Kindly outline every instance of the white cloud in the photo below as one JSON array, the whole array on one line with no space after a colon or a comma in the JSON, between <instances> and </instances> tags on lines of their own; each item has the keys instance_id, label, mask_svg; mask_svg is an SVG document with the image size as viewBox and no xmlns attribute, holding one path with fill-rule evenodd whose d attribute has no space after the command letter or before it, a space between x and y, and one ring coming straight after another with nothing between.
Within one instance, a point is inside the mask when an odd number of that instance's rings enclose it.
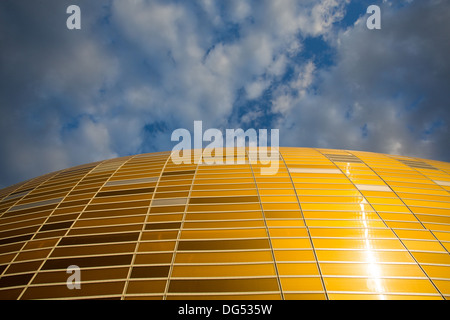
<instances>
[{"instance_id":1,"label":"white cloud","mask_svg":"<svg viewBox=\"0 0 450 320\"><path fill-rule=\"evenodd\" d=\"M66 22L56 13L65 12L63 0L49 9L17 0L9 13L18 19L7 19L0 9L1 81L0 149L3 155L1 166L13 169L0 173L0 180L11 183L53 170L114 156L146 151L166 150L171 147L170 132L179 127L190 128L194 120L203 120L206 127L228 127L230 117L235 125L257 123L271 111L280 116L275 124L286 136L281 140L296 145L369 149L376 151L435 155L448 138L448 127L433 128L434 114L448 119L448 94L443 85L449 82L448 42L441 40L447 38L448 5L438 1L431 5L413 3L394 17L392 8L383 11L383 32L369 34L363 22L338 33L333 25L343 17L348 0L262 0L198 1L114 0L104 7L100 2L82 1L83 27L78 33L55 27ZM336 46L337 65L325 71L312 60L297 57L306 48L301 39L318 36ZM258 100L268 88L273 95L272 109L236 110L236 99ZM414 94L422 91L426 97L419 104L433 105L437 113L420 110L409 113L398 107L413 104L419 97ZM404 122L414 125L418 131L437 130L437 140L424 140L417 149L417 134L411 134ZM288 83L280 80L292 69L295 75ZM150 133L144 128L153 126L160 128ZM368 137L363 136L363 128L368 128ZM27 158L25 154L33 154L33 161ZM431 28L437 22L441 29ZM21 15L33 17L31 22ZM418 20L426 12L426 19Z\"/></svg>"},{"instance_id":2,"label":"white cloud","mask_svg":"<svg viewBox=\"0 0 450 320\"><path fill-rule=\"evenodd\" d=\"M383 17L382 30L372 31L366 29L363 16L358 23L344 32L336 34L337 55L336 65L326 70L315 70L314 82L305 70L299 70L299 77L291 87L298 87L302 94L298 94L298 90L280 90L276 92L273 103L273 110L284 114L279 123L285 133L285 141L292 145L319 146L365 150L430 158L449 158L449 152L443 147L449 142L448 121L450 115L447 102L450 98L447 88L450 78L450 66L446 57L450 51L450 44L445 40L450 21L450 6L441 0L431 3L418 2L402 8L382 7ZM309 86L315 90L306 90Z\"/></svg>"}]
</instances>

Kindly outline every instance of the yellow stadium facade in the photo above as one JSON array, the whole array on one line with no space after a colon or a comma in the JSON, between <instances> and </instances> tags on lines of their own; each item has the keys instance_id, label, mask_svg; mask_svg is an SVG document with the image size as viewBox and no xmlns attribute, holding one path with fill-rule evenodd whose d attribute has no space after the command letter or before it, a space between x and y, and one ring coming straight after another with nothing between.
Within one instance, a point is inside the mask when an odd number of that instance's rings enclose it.
<instances>
[{"instance_id":1,"label":"yellow stadium facade","mask_svg":"<svg viewBox=\"0 0 450 320\"><path fill-rule=\"evenodd\" d=\"M299 300L308 299L450 299L450 163L365 152L302 148L280 148L279 167L275 175L262 175L260 168L265 165L248 161L238 164L173 164L170 152L136 155L84 165L52 173L0 190L0 299L93 299L100 298L123 299L241 299L260 300L283 299ZM69 266L79 267L79 288L68 288Z\"/></svg>"}]
</instances>

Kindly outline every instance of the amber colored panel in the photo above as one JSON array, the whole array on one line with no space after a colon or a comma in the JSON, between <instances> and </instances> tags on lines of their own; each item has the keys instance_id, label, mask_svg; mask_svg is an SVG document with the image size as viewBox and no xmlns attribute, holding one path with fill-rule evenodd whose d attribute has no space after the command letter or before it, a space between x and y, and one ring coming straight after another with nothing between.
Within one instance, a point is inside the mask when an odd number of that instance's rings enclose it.
<instances>
[{"instance_id":1,"label":"amber colored panel","mask_svg":"<svg viewBox=\"0 0 450 320\"><path fill-rule=\"evenodd\" d=\"M166 280L149 280L145 281L130 281L128 284L127 290L126 294L135 294L156 293L164 293L166 285Z\"/></svg>"},{"instance_id":2,"label":"amber colored panel","mask_svg":"<svg viewBox=\"0 0 450 320\"><path fill-rule=\"evenodd\" d=\"M192 280L170 280L169 292L173 293L190 292L188 293L203 292L238 292L261 291L279 291L277 278L256 278L254 279L216 279L206 280L202 279Z\"/></svg>"},{"instance_id":3,"label":"amber colored panel","mask_svg":"<svg viewBox=\"0 0 450 320\"><path fill-rule=\"evenodd\" d=\"M180 180L174 180L177 178L173 177L169 179L167 179L167 178L163 180L162 178L159 182L158 191L161 186L165 186L163 187L169 186L183 186L190 185L192 181L192 179L183 180L179 179Z\"/></svg>"},{"instance_id":4,"label":"amber colored panel","mask_svg":"<svg viewBox=\"0 0 450 320\"><path fill-rule=\"evenodd\" d=\"M290 183L285 184L284 188L277 189L273 188L271 184L269 182L269 184L262 185L264 184L259 184L258 187L259 194L262 196L278 195L287 196L295 196L296 194L293 188L292 189L292 184ZM294 200L297 201L297 200L298 199Z\"/></svg>"},{"instance_id":5,"label":"amber colored panel","mask_svg":"<svg viewBox=\"0 0 450 320\"><path fill-rule=\"evenodd\" d=\"M0 290L0 300L17 300L22 292L23 290L23 288L16 288L14 289Z\"/></svg>"},{"instance_id":6,"label":"amber colored panel","mask_svg":"<svg viewBox=\"0 0 450 320\"><path fill-rule=\"evenodd\" d=\"M133 241L137 241L139 237L139 233L135 232L133 233L119 233L115 234L97 235L89 236L67 237L64 238L60 241L59 246L76 245L86 244L103 243L127 242Z\"/></svg>"},{"instance_id":7,"label":"amber colored panel","mask_svg":"<svg viewBox=\"0 0 450 320\"><path fill-rule=\"evenodd\" d=\"M51 258L61 257L80 256L92 255L96 255L120 253L125 253L134 252L136 245L135 243L129 243L123 244L117 243L113 245L109 244L103 245L84 245L73 247L57 247L52 253Z\"/></svg>"},{"instance_id":8,"label":"amber colored panel","mask_svg":"<svg viewBox=\"0 0 450 320\"><path fill-rule=\"evenodd\" d=\"M381 221L377 213L373 212L353 211L342 212L332 211L303 211L303 214L306 219L332 219L336 220L340 219L353 220L357 220L361 223L362 227L366 227L362 224L363 221L368 224L371 221ZM370 229L370 225L366 226Z\"/></svg>"},{"instance_id":9,"label":"amber colored panel","mask_svg":"<svg viewBox=\"0 0 450 320\"><path fill-rule=\"evenodd\" d=\"M256 189L243 189L239 190L224 190L218 191L214 190L206 191L193 191L191 192L191 196L192 198L197 197L207 197L211 196L211 197L219 195L224 196L257 196L257 192ZM288 189L288 193L289 195L289 191ZM293 193L292 189L291 192Z\"/></svg>"},{"instance_id":10,"label":"amber colored panel","mask_svg":"<svg viewBox=\"0 0 450 320\"><path fill-rule=\"evenodd\" d=\"M226 229L220 230L216 229L210 230L183 230L181 233L181 239L216 239L225 238L223 239L229 238L233 239L246 238L262 238L267 237L267 231L262 228L258 229Z\"/></svg>"},{"instance_id":11,"label":"amber colored panel","mask_svg":"<svg viewBox=\"0 0 450 320\"><path fill-rule=\"evenodd\" d=\"M422 264L429 264L427 263L434 264L439 264L450 265L450 255L447 253L438 253L416 252L412 252L412 254L417 261Z\"/></svg>"},{"instance_id":12,"label":"amber colored panel","mask_svg":"<svg viewBox=\"0 0 450 320\"><path fill-rule=\"evenodd\" d=\"M98 197L104 197L119 196L132 195L136 195L146 193L150 193L149 198L151 198L151 193L153 193L154 189L155 188L143 188L141 189L129 189L114 191L104 191L100 192L95 196Z\"/></svg>"},{"instance_id":13,"label":"amber colored panel","mask_svg":"<svg viewBox=\"0 0 450 320\"><path fill-rule=\"evenodd\" d=\"M17 253L10 253L12 254L8 254L0 255L0 264L12 262L11 261L15 258L16 254ZM3 270L0 270L0 276L1 274Z\"/></svg>"},{"instance_id":14,"label":"amber colored panel","mask_svg":"<svg viewBox=\"0 0 450 320\"><path fill-rule=\"evenodd\" d=\"M345 249L368 249L372 250L379 249L395 249L400 250L405 249L399 240L394 240L372 239L367 240L359 239L323 239L313 238L313 243L316 248Z\"/></svg>"},{"instance_id":15,"label":"amber colored panel","mask_svg":"<svg viewBox=\"0 0 450 320\"><path fill-rule=\"evenodd\" d=\"M450 224L450 210L448 209L434 208L428 207L430 208L420 207L410 207L410 208L413 212L417 214L421 214L419 218L423 220L423 217L427 215L431 215L442 216L443 219L438 222Z\"/></svg>"},{"instance_id":16,"label":"amber colored panel","mask_svg":"<svg viewBox=\"0 0 450 320\"><path fill-rule=\"evenodd\" d=\"M15 263L11 264L7 270L5 274L5 275L18 273L33 272L36 270L38 270L43 261L38 261L25 262Z\"/></svg>"},{"instance_id":17,"label":"amber colored panel","mask_svg":"<svg viewBox=\"0 0 450 320\"><path fill-rule=\"evenodd\" d=\"M447 300L449 299L450 291L450 281L446 280L433 280L434 284L438 287L439 291L443 294L446 295Z\"/></svg>"},{"instance_id":18,"label":"amber colored panel","mask_svg":"<svg viewBox=\"0 0 450 320\"><path fill-rule=\"evenodd\" d=\"M122 208L131 208L144 207L148 207L150 203L150 200L145 200L143 201L122 202L121 202L105 204L92 204L87 207L86 210L112 210Z\"/></svg>"},{"instance_id":19,"label":"amber colored panel","mask_svg":"<svg viewBox=\"0 0 450 320\"><path fill-rule=\"evenodd\" d=\"M318 203L314 204L308 203L302 203L301 205L303 210L314 211L314 210L323 211L357 211L361 210L366 212L370 212L374 210L368 205L362 205L364 206L362 209L360 204L330 204Z\"/></svg>"},{"instance_id":20,"label":"amber colored panel","mask_svg":"<svg viewBox=\"0 0 450 320\"><path fill-rule=\"evenodd\" d=\"M0 245L3 245L8 244L21 242L26 241L32 238L33 234L27 234L29 235L24 235L13 237L2 239L0 239Z\"/></svg>"},{"instance_id":21,"label":"amber colored panel","mask_svg":"<svg viewBox=\"0 0 450 320\"><path fill-rule=\"evenodd\" d=\"M41 270L62 269L66 269L72 265L76 265L81 268L86 267L98 267L105 266L124 265L128 265L131 263L132 255L128 253L128 255L102 256L76 258L57 259L47 260Z\"/></svg>"},{"instance_id":22,"label":"amber colored panel","mask_svg":"<svg viewBox=\"0 0 450 320\"><path fill-rule=\"evenodd\" d=\"M68 222L63 222L48 224L43 225L39 231L41 232L46 231L57 230L62 229L66 229L70 228L73 223L73 221L66 221Z\"/></svg>"},{"instance_id":23,"label":"amber colored panel","mask_svg":"<svg viewBox=\"0 0 450 320\"><path fill-rule=\"evenodd\" d=\"M259 198L256 196L241 196L233 197L227 196L229 197L209 197L195 198L191 198L189 202L191 205L194 204L204 204L227 203L231 203L233 204L240 203L259 202Z\"/></svg>"},{"instance_id":24,"label":"amber colored panel","mask_svg":"<svg viewBox=\"0 0 450 320\"><path fill-rule=\"evenodd\" d=\"M54 203L56 204L52 204L38 207L33 207L31 208L14 211L11 211L4 213L2 217L4 218L9 217L17 217L25 215L30 214L30 215L39 210L40 211L46 211L44 210L52 211L58 204L59 203Z\"/></svg>"},{"instance_id":25,"label":"amber colored panel","mask_svg":"<svg viewBox=\"0 0 450 320\"><path fill-rule=\"evenodd\" d=\"M240 203L238 204L222 204L212 205L214 204L206 205L189 205L188 210L190 212L194 212L217 211L238 211L257 210L261 210L261 207L259 203Z\"/></svg>"},{"instance_id":26,"label":"amber colored panel","mask_svg":"<svg viewBox=\"0 0 450 320\"><path fill-rule=\"evenodd\" d=\"M397 238L393 231L389 229L378 229L356 228L310 228L309 230L312 237L331 237L352 238L350 237L359 238L390 238L395 239Z\"/></svg>"},{"instance_id":27,"label":"amber colored panel","mask_svg":"<svg viewBox=\"0 0 450 320\"><path fill-rule=\"evenodd\" d=\"M164 298L164 296L162 295L157 295L153 296L149 295L141 295L133 296L129 295L124 298L124 300L146 300L144 301L153 300L163 300Z\"/></svg>"},{"instance_id":28,"label":"amber colored panel","mask_svg":"<svg viewBox=\"0 0 450 320\"><path fill-rule=\"evenodd\" d=\"M34 249L43 248L47 248L52 247L60 240L58 239L48 239L46 240L34 240L30 241L25 245L24 250Z\"/></svg>"},{"instance_id":29,"label":"amber colored panel","mask_svg":"<svg viewBox=\"0 0 450 320\"><path fill-rule=\"evenodd\" d=\"M145 230L157 230L170 229L174 229L178 230L181 226L181 222L171 222L167 223L149 223L145 225Z\"/></svg>"},{"instance_id":30,"label":"amber colored panel","mask_svg":"<svg viewBox=\"0 0 450 320\"><path fill-rule=\"evenodd\" d=\"M278 211L283 210L297 211L297 215L296 217L300 218L301 216L299 210L299 206L297 202L293 203L262 203L263 210L266 211Z\"/></svg>"},{"instance_id":31,"label":"amber colored panel","mask_svg":"<svg viewBox=\"0 0 450 320\"><path fill-rule=\"evenodd\" d=\"M260 300L258 301L265 300L281 300L281 294L241 294L237 294L221 295L212 294L204 295L171 295L167 296L167 300Z\"/></svg>"},{"instance_id":32,"label":"amber colored panel","mask_svg":"<svg viewBox=\"0 0 450 320\"><path fill-rule=\"evenodd\" d=\"M423 241L417 240L419 241L413 240L402 240L402 241L409 251L428 251L441 252L445 253L446 251L444 247L437 241Z\"/></svg>"},{"instance_id":33,"label":"amber colored panel","mask_svg":"<svg viewBox=\"0 0 450 320\"><path fill-rule=\"evenodd\" d=\"M166 222L170 222L181 221L183 217L183 214L181 213L179 214L157 214L149 215L146 222L149 223Z\"/></svg>"},{"instance_id":34,"label":"amber colored panel","mask_svg":"<svg viewBox=\"0 0 450 320\"><path fill-rule=\"evenodd\" d=\"M173 230L175 231L151 231L143 232L141 236L141 241L152 240L166 240L177 239L178 233L178 231Z\"/></svg>"},{"instance_id":35,"label":"amber colored panel","mask_svg":"<svg viewBox=\"0 0 450 320\"><path fill-rule=\"evenodd\" d=\"M66 285L50 286L32 287L28 287L21 299L27 300L28 299L41 299L64 298L75 298L96 296L107 295L118 295L122 294L125 283L124 280L120 282L111 282L89 283L81 283L81 290L70 290Z\"/></svg>"},{"instance_id":36,"label":"amber colored panel","mask_svg":"<svg viewBox=\"0 0 450 320\"><path fill-rule=\"evenodd\" d=\"M90 200L91 199L81 199L83 200L74 201L70 201L64 200L63 203L62 201L58 207L59 208L63 208L75 206L83 206L87 204Z\"/></svg>"},{"instance_id":37,"label":"amber colored panel","mask_svg":"<svg viewBox=\"0 0 450 320\"><path fill-rule=\"evenodd\" d=\"M321 280L319 277L280 277L281 285L284 291L323 291L323 288Z\"/></svg>"},{"instance_id":38,"label":"amber colored panel","mask_svg":"<svg viewBox=\"0 0 450 320\"><path fill-rule=\"evenodd\" d=\"M361 250L316 250L316 254L318 258L319 262L372 262L374 261L379 262L415 263L414 259L411 256L406 250L402 251L383 251Z\"/></svg>"},{"instance_id":39,"label":"amber colored panel","mask_svg":"<svg viewBox=\"0 0 450 320\"><path fill-rule=\"evenodd\" d=\"M137 254L135 257L134 263L135 265L144 264L158 264L171 263L173 255L172 253L153 253L149 254Z\"/></svg>"},{"instance_id":40,"label":"amber colored panel","mask_svg":"<svg viewBox=\"0 0 450 320\"><path fill-rule=\"evenodd\" d=\"M167 277L169 273L170 267L170 266L166 265L168 266L137 266L133 267L131 274L131 278L158 278Z\"/></svg>"},{"instance_id":41,"label":"amber colored panel","mask_svg":"<svg viewBox=\"0 0 450 320\"><path fill-rule=\"evenodd\" d=\"M12 237L26 234L31 233L33 233L37 231L39 227L39 225L35 225L35 226L28 227L17 229L0 232L0 244L5 244L2 242L6 240L3 238L8 238ZM4 243L9 243L7 242L6 242Z\"/></svg>"},{"instance_id":42,"label":"amber colored panel","mask_svg":"<svg viewBox=\"0 0 450 320\"><path fill-rule=\"evenodd\" d=\"M269 251L255 251L233 252L202 252L188 253L177 251L175 263L219 263L258 262L268 262L273 261L272 257L272 253Z\"/></svg>"},{"instance_id":43,"label":"amber colored panel","mask_svg":"<svg viewBox=\"0 0 450 320\"><path fill-rule=\"evenodd\" d=\"M248 220L246 221L228 221L212 222L208 221L204 222L185 222L183 226L184 230L193 228L194 229L201 229L206 228L204 229L215 228L230 228L234 229L235 228L258 227L265 227L264 220Z\"/></svg>"},{"instance_id":44,"label":"amber colored panel","mask_svg":"<svg viewBox=\"0 0 450 320\"><path fill-rule=\"evenodd\" d=\"M425 227L433 232L438 231L450 232L450 224L438 224L428 223L424 223Z\"/></svg>"},{"instance_id":45,"label":"amber colored panel","mask_svg":"<svg viewBox=\"0 0 450 320\"><path fill-rule=\"evenodd\" d=\"M287 300L327 300L327 298L324 293L285 293L284 295L284 299Z\"/></svg>"},{"instance_id":46,"label":"amber colored panel","mask_svg":"<svg viewBox=\"0 0 450 320\"><path fill-rule=\"evenodd\" d=\"M371 292L376 293L381 290L381 292L396 293L438 293L429 280L407 279L393 279L367 278L330 278L326 277L324 278L326 289L330 291L365 292L369 293Z\"/></svg>"},{"instance_id":47,"label":"amber colored panel","mask_svg":"<svg viewBox=\"0 0 450 320\"><path fill-rule=\"evenodd\" d=\"M434 232L434 235L441 241L446 241L450 242L450 232Z\"/></svg>"},{"instance_id":48,"label":"amber colored panel","mask_svg":"<svg viewBox=\"0 0 450 320\"><path fill-rule=\"evenodd\" d=\"M52 216L65 215L69 214L74 213L77 215L82 211L83 211L85 206L84 205L82 206L71 207L65 208L57 208L53 211Z\"/></svg>"},{"instance_id":49,"label":"amber colored panel","mask_svg":"<svg viewBox=\"0 0 450 320\"><path fill-rule=\"evenodd\" d=\"M299 210L289 211L269 211L265 210L264 213L265 217L268 219L303 219L302 214Z\"/></svg>"},{"instance_id":50,"label":"amber colored panel","mask_svg":"<svg viewBox=\"0 0 450 320\"><path fill-rule=\"evenodd\" d=\"M301 249L305 248L307 249L312 248L310 239L308 238L290 238L286 239L278 238L272 238L271 242L274 249L284 248Z\"/></svg>"},{"instance_id":51,"label":"amber colored panel","mask_svg":"<svg viewBox=\"0 0 450 320\"><path fill-rule=\"evenodd\" d=\"M225 250L248 249L265 249L269 248L268 240L264 239L257 239L253 240L225 240L187 241L183 241L179 243L178 250L182 251L185 250Z\"/></svg>"},{"instance_id":52,"label":"amber colored panel","mask_svg":"<svg viewBox=\"0 0 450 320\"><path fill-rule=\"evenodd\" d=\"M394 221L413 222L418 222L418 221L414 215L405 213L387 213L381 212L379 214L382 219L386 221Z\"/></svg>"},{"instance_id":53,"label":"amber colored panel","mask_svg":"<svg viewBox=\"0 0 450 320\"><path fill-rule=\"evenodd\" d=\"M52 238L57 237L61 237L65 235L67 231L68 230L63 229L63 230L50 231L44 232L40 232L36 234L35 233L34 239L38 240L39 239Z\"/></svg>"},{"instance_id":54,"label":"amber colored panel","mask_svg":"<svg viewBox=\"0 0 450 320\"><path fill-rule=\"evenodd\" d=\"M266 196L261 196L261 201L263 204L270 203L298 203L297 197L293 196L279 195L264 195Z\"/></svg>"},{"instance_id":55,"label":"amber colored panel","mask_svg":"<svg viewBox=\"0 0 450 320\"><path fill-rule=\"evenodd\" d=\"M172 176L177 175L175 176L184 175L194 175L196 170L187 170L183 171L167 171L163 172L162 176Z\"/></svg>"},{"instance_id":56,"label":"amber colored panel","mask_svg":"<svg viewBox=\"0 0 450 320\"><path fill-rule=\"evenodd\" d=\"M199 185L200 184L214 184L223 185L229 183L238 183L238 185L249 184L254 183L253 177L246 178L242 178L222 179L213 179L211 175L211 179L200 179L196 178L195 180L195 184ZM254 184L252 185L254 188Z\"/></svg>"},{"instance_id":57,"label":"amber colored panel","mask_svg":"<svg viewBox=\"0 0 450 320\"><path fill-rule=\"evenodd\" d=\"M33 225L38 226L42 224L45 220L45 218L41 218L39 219L24 221L20 221L15 223L7 224L0 223L0 230L3 231L12 229L25 228ZM23 233L27 233L25 232L20 232ZM12 235L16 235L18 234L14 234Z\"/></svg>"},{"instance_id":58,"label":"amber colored panel","mask_svg":"<svg viewBox=\"0 0 450 320\"><path fill-rule=\"evenodd\" d=\"M139 252L143 252L148 251L146 252L157 251L173 251L175 247L175 241L168 241L164 242L144 242L139 244L138 250Z\"/></svg>"},{"instance_id":59,"label":"amber colored panel","mask_svg":"<svg viewBox=\"0 0 450 320\"><path fill-rule=\"evenodd\" d=\"M32 278L34 274L35 273L29 273L27 274L22 274L18 275L6 276L5 275L0 278L0 288L12 287L17 286L24 286L28 284L28 283Z\"/></svg>"},{"instance_id":60,"label":"amber colored panel","mask_svg":"<svg viewBox=\"0 0 450 320\"><path fill-rule=\"evenodd\" d=\"M88 281L109 280L126 279L128 275L129 269L128 267L122 267L120 268L113 268L91 269L80 269L81 283ZM66 283L67 279L69 276L65 269L60 271L44 271L39 272L33 280L32 284L55 283Z\"/></svg>"},{"instance_id":61,"label":"amber colored panel","mask_svg":"<svg viewBox=\"0 0 450 320\"><path fill-rule=\"evenodd\" d=\"M439 278L450 279L450 266L426 265L422 265L422 267L430 278Z\"/></svg>"},{"instance_id":62,"label":"amber colored panel","mask_svg":"<svg viewBox=\"0 0 450 320\"><path fill-rule=\"evenodd\" d=\"M0 254L7 253L11 253L19 250L23 247L24 243L13 243L13 244L2 246L0 246Z\"/></svg>"},{"instance_id":63,"label":"amber colored panel","mask_svg":"<svg viewBox=\"0 0 450 320\"><path fill-rule=\"evenodd\" d=\"M349 264L345 263L321 263L320 265L323 276L336 276L341 275L346 276L389 277L410 277L425 278L426 276L417 264L388 264L366 263L353 263Z\"/></svg>"},{"instance_id":64,"label":"amber colored panel","mask_svg":"<svg viewBox=\"0 0 450 320\"><path fill-rule=\"evenodd\" d=\"M256 211L254 212L235 212L213 213L187 213L185 220L201 220L205 221L222 220L233 220L256 219L262 219L263 217L261 211Z\"/></svg>"},{"instance_id":65,"label":"amber colored panel","mask_svg":"<svg viewBox=\"0 0 450 320\"><path fill-rule=\"evenodd\" d=\"M274 250L274 253L276 261L290 262L301 261L316 261L314 254L314 253L311 249L307 250Z\"/></svg>"},{"instance_id":66,"label":"amber colored panel","mask_svg":"<svg viewBox=\"0 0 450 320\"><path fill-rule=\"evenodd\" d=\"M176 191L168 192L162 192L160 191L154 195L154 199L173 198L186 198L189 196L189 187L187 188L188 190L186 191L182 191L174 192Z\"/></svg>"},{"instance_id":67,"label":"amber colored panel","mask_svg":"<svg viewBox=\"0 0 450 320\"><path fill-rule=\"evenodd\" d=\"M144 215L148 212L148 208L144 207L145 208L124 208L117 210L95 211L85 211L81 214L80 218L84 219L95 218L121 217L128 216L140 215Z\"/></svg>"},{"instance_id":68,"label":"amber colored panel","mask_svg":"<svg viewBox=\"0 0 450 320\"><path fill-rule=\"evenodd\" d=\"M81 235L102 234L106 234L123 232L127 232L129 233L134 231L138 231L140 232L142 228L142 224L136 224L134 225L120 225L101 227L86 228L72 229L70 231L67 235L70 236Z\"/></svg>"},{"instance_id":69,"label":"amber colored panel","mask_svg":"<svg viewBox=\"0 0 450 320\"><path fill-rule=\"evenodd\" d=\"M295 276L306 275L315 276L319 275L319 272L317 267L317 263L278 263L277 266L278 272L280 276L284 276L288 275L291 276Z\"/></svg>"},{"instance_id":70,"label":"amber colored panel","mask_svg":"<svg viewBox=\"0 0 450 320\"><path fill-rule=\"evenodd\" d=\"M442 297L439 295L413 295L411 294L407 295L403 295L395 294L395 295L383 293L384 294L353 294L339 293L335 294L333 293L329 293L328 296L330 300L442 300Z\"/></svg>"},{"instance_id":71,"label":"amber colored panel","mask_svg":"<svg viewBox=\"0 0 450 320\"><path fill-rule=\"evenodd\" d=\"M450 242L442 242L442 244L446 249L449 253L450 251Z\"/></svg>"},{"instance_id":72,"label":"amber colored panel","mask_svg":"<svg viewBox=\"0 0 450 320\"><path fill-rule=\"evenodd\" d=\"M185 210L185 205L180 205L182 206L169 206L151 207L150 209L150 213L183 213Z\"/></svg>"},{"instance_id":73,"label":"amber colored panel","mask_svg":"<svg viewBox=\"0 0 450 320\"><path fill-rule=\"evenodd\" d=\"M276 276L275 271L273 263L269 264L247 264L233 265L229 264L223 265L197 265L191 266L179 265L175 265L172 272L172 279L176 277L186 278L187 277L234 277L257 276Z\"/></svg>"},{"instance_id":74,"label":"amber colored panel","mask_svg":"<svg viewBox=\"0 0 450 320\"><path fill-rule=\"evenodd\" d=\"M229 180L230 183L222 184L215 184L201 183L204 181L196 179L193 185L193 190L203 190L201 191L219 190L241 189L255 190L255 186L254 181L251 181L251 183L243 183L239 184L233 183L231 182L235 182L233 180Z\"/></svg>"},{"instance_id":75,"label":"amber colored panel","mask_svg":"<svg viewBox=\"0 0 450 320\"><path fill-rule=\"evenodd\" d=\"M268 219L267 218L266 223L269 228L274 227L304 227L305 225L304 221L300 219L298 219L292 220L294 219L288 220L289 219L281 220Z\"/></svg>"},{"instance_id":76,"label":"amber colored panel","mask_svg":"<svg viewBox=\"0 0 450 320\"><path fill-rule=\"evenodd\" d=\"M4 214L2 217L2 223L6 223L21 222L25 220L25 219L29 220L33 219L38 219L43 217L47 218L50 214L52 211L53 210L49 210L45 211L34 213L27 214L26 216L17 216L13 215L13 216L7 218Z\"/></svg>"},{"instance_id":77,"label":"amber colored panel","mask_svg":"<svg viewBox=\"0 0 450 320\"><path fill-rule=\"evenodd\" d=\"M408 221L410 222L405 221L399 222L401 221L385 221L386 225L390 228L395 229L420 229L425 230L423 226L418 222L414 222Z\"/></svg>"},{"instance_id":78,"label":"amber colored panel","mask_svg":"<svg viewBox=\"0 0 450 320\"><path fill-rule=\"evenodd\" d=\"M52 214L52 215L47 221L47 223L55 223L59 222L68 221L71 223L79 216L79 213L75 213L71 214L57 215Z\"/></svg>"},{"instance_id":79,"label":"amber colored panel","mask_svg":"<svg viewBox=\"0 0 450 320\"><path fill-rule=\"evenodd\" d=\"M155 193L155 198L157 198L157 195L160 193L171 193L169 194L176 192L174 193L181 191L187 191L189 192L191 186L190 185L178 186L158 186L157 193Z\"/></svg>"},{"instance_id":80,"label":"amber colored panel","mask_svg":"<svg viewBox=\"0 0 450 320\"><path fill-rule=\"evenodd\" d=\"M70 194L69 196L74 196L81 195L87 197L85 198L90 198L95 195L95 194L103 184L103 183L88 185L85 183L78 185Z\"/></svg>"},{"instance_id":81,"label":"amber colored panel","mask_svg":"<svg viewBox=\"0 0 450 320\"><path fill-rule=\"evenodd\" d=\"M120 225L131 224L138 224L143 223L145 219L144 215L140 216L127 217L107 218L102 219L84 220L77 220L74 225L74 228L78 228L96 226Z\"/></svg>"}]
</instances>

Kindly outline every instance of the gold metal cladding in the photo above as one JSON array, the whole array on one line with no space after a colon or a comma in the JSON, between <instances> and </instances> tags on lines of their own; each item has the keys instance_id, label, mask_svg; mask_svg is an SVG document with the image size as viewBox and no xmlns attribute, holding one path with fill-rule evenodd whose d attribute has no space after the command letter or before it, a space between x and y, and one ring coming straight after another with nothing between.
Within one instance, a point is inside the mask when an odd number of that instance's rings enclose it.
<instances>
[{"instance_id":1,"label":"gold metal cladding","mask_svg":"<svg viewBox=\"0 0 450 320\"><path fill-rule=\"evenodd\" d=\"M138 155L89 164L52 173L0 190L0 299L71 299L94 298L133 299L386 299L450 299L450 163L357 151L303 148L279 148L278 170L266 176L261 169L271 166L268 161L251 161L248 149L233 156L242 160L233 164L196 163L193 152L191 162L178 165L170 160L171 152ZM68 266L79 266L81 278L80 289L68 289Z\"/></svg>"}]
</instances>

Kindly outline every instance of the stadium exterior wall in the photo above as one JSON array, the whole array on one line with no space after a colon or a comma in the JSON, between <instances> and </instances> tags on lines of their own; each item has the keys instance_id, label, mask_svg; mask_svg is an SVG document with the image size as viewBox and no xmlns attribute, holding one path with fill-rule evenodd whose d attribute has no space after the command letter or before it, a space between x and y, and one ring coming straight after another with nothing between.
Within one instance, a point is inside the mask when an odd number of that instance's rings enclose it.
<instances>
[{"instance_id":1,"label":"stadium exterior wall","mask_svg":"<svg viewBox=\"0 0 450 320\"><path fill-rule=\"evenodd\" d=\"M52 173L0 190L0 299L87 299L101 298L124 299L450 299L450 163L357 151L301 148L280 148L279 168L275 175L261 175L261 163L222 165L189 164L175 165L170 159L170 152L137 155L88 164ZM68 288L70 266L80 267L80 289Z\"/></svg>"}]
</instances>

